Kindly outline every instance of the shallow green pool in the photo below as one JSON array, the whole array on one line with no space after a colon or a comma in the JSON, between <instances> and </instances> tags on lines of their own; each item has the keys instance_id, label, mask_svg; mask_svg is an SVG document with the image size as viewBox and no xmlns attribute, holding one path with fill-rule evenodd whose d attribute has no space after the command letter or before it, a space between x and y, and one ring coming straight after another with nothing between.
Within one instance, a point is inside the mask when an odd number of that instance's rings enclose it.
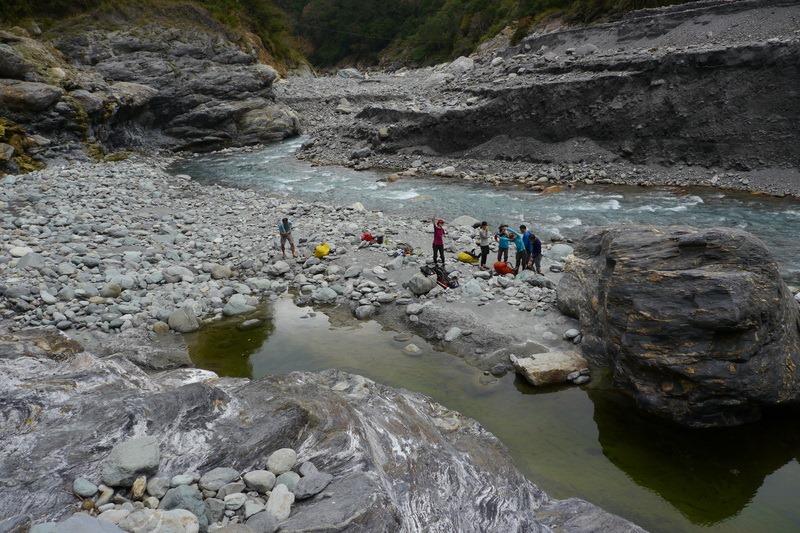
<instances>
[{"instance_id":1,"label":"shallow green pool","mask_svg":"<svg viewBox=\"0 0 800 533\"><path fill-rule=\"evenodd\" d=\"M238 331L239 318L216 323L186 337L194 364L226 376L251 377L335 368L369 377L378 382L427 394L442 404L477 420L506 444L523 472L555 499L579 496L655 532L800 532L800 416L778 416L755 425L720 431L690 431L638 414L627 399L609 389L607 376L595 375L587 386L537 390L512 374L499 378L488 376L418 337L402 342L394 340L396 333L372 321L353 323L347 311L330 308L323 312L294 306L289 298L282 298L258 311L265 325L252 331ZM408 355L402 350L410 341L422 349L418 355Z\"/></svg>"}]
</instances>

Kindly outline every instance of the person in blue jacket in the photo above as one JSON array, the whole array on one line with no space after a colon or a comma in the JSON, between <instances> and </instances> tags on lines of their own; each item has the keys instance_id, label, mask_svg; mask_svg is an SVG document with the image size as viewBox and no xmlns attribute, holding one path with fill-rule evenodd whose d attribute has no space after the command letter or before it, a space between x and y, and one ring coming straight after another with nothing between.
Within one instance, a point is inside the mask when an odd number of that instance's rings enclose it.
<instances>
[{"instance_id":1,"label":"person in blue jacket","mask_svg":"<svg viewBox=\"0 0 800 533\"><path fill-rule=\"evenodd\" d=\"M501 224L497 233L493 236L498 243L498 251L497 262L508 262L508 258L509 248L510 245L507 230L507 224Z\"/></svg>"},{"instance_id":2,"label":"person in blue jacket","mask_svg":"<svg viewBox=\"0 0 800 533\"><path fill-rule=\"evenodd\" d=\"M529 261L532 256L533 246L531 240L531 232L528 231L526 225L523 224L519 226L520 232L522 234L523 242L526 252L526 257L523 269L529 268Z\"/></svg>"},{"instance_id":3,"label":"person in blue jacket","mask_svg":"<svg viewBox=\"0 0 800 533\"><path fill-rule=\"evenodd\" d=\"M522 234L510 231L509 230L508 235L509 240L513 242L516 250L515 259L515 265L514 269L516 273L520 271L520 267L524 267L527 263L527 253L523 241Z\"/></svg>"}]
</instances>

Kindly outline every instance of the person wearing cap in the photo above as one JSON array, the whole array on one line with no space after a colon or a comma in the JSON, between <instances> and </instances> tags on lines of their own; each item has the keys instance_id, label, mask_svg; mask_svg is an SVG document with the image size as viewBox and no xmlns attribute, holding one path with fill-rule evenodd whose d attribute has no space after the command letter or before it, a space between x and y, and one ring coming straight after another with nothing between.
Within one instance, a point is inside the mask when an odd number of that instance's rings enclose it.
<instances>
[{"instance_id":1,"label":"person wearing cap","mask_svg":"<svg viewBox=\"0 0 800 533\"><path fill-rule=\"evenodd\" d=\"M444 253L444 236L448 234L444 227L444 220L433 217L431 218L435 221L433 227L434 233L432 246L434 263L437 263L437 255L440 255L443 266L445 262Z\"/></svg>"}]
</instances>

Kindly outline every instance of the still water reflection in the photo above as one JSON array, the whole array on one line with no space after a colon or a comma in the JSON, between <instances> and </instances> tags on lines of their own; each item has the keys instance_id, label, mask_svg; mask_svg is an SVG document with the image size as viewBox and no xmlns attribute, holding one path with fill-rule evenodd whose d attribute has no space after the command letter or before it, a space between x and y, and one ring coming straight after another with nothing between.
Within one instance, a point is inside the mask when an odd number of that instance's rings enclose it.
<instances>
[{"instance_id":1,"label":"still water reflection","mask_svg":"<svg viewBox=\"0 0 800 533\"><path fill-rule=\"evenodd\" d=\"M394 339L396 333L372 321L354 323L346 310L331 308L316 311L297 307L285 296L257 312L265 324L256 330L240 331L235 327L244 318L228 319L186 336L194 364L226 376L252 377L296 371L316 371L332 368L357 373L386 384L427 394L443 405L476 419L505 443L522 471L554 498L583 497L654 532L800 532L800 464L800 416L779 415L748 427L714 431L680 429L637 412L628 399L610 389L608 375L596 374L587 386L538 390L512 374L497 379L464 364L462 360L417 337L401 342ZM410 341L423 349L417 356L406 355L402 350Z\"/></svg>"}]
</instances>

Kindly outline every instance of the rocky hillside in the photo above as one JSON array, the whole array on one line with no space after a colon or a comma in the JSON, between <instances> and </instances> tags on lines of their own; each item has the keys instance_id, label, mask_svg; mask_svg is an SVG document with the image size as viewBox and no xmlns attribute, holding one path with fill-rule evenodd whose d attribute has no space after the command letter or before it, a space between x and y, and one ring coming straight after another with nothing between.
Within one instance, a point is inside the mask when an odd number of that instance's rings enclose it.
<instances>
[{"instance_id":1,"label":"rocky hillside","mask_svg":"<svg viewBox=\"0 0 800 533\"><path fill-rule=\"evenodd\" d=\"M14 173L41 166L44 161L65 158L102 158L121 150L177 149L198 151L268 142L298 133L298 118L290 109L275 103L272 86L277 76L276 70L262 62L266 55L258 38L224 27L199 8L184 5L153 11L120 10L107 12L101 17L74 19L43 34L35 25L0 32L0 172Z\"/></svg>"},{"instance_id":2,"label":"rocky hillside","mask_svg":"<svg viewBox=\"0 0 800 533\"><path fill-rule=\"evenodd\" d=\"M578 176L598 180L603 174L618 182L644 183L633 166L667 168L665 183L727 185L762 179L761 189L783 195L787 182L799 183L800 139L796 125L800 117L800 4L785 0L750 0L732 3L713 0L680 6L636 12L617 22L581 29L555 28L529 35L518 46L498 45L433 69L373 75L366 80L340 78L281 88L282 99L314 120L310 123L316 142L305 157L343 164L357 151L358 165L408 166L419 157L434 159L437 166L453 165L462 176L508 172L528 180L562 181L571 177L575 166L586 162L593 170Z\"/></svg>"}]
</instances>

